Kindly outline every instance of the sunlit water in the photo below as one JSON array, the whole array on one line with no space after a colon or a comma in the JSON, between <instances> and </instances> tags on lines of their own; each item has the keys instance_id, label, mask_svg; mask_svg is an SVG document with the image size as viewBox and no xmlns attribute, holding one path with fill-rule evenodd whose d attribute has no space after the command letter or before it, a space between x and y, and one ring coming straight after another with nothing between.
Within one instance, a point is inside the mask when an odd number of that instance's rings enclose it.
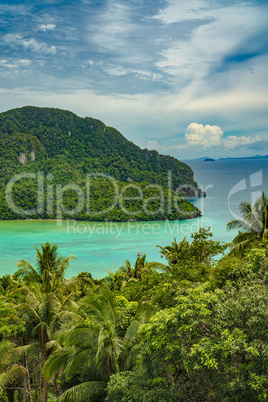
<instances>
[{"instance_id":1,"label":"sunlit water","mask_svg":"<svg viewBox=\"0 0 268 402\"><path fill-rule=\"evenodd\" d=\"M189 238L191 232L198 230L200 226L212 228L215 240L230 241L234 236L236 232L227 232L226 227L227 222L239 215L237 204L242 200L247 200L251 202L262 189L268 194L268 160L225 160L213 162L193 161L186 161L194 169L195 179L206 191L208 197L191 200L194 204L202 210L202 217L185 221L170 222L134 223L96 223L64 221L60 224L54 221L35 220L31 221L0 221L0 249L1 253L0 276L8 273L13 274L16 270L16 264L19 259L27 260L33 264L35 253L33 245L39 246L47 241L58 244L60 253L65 256L72 254L76 255L77 260L71 262L67 275L68 279L82 271L90 271L94 278L104 277L108 271L114 271L128 259L134 264L138 252L146 253L148 260L162 261L159 250L156 245L166 246L172 242L175 236L178 241L185 236Z\"/></svg>"}]
</instances>

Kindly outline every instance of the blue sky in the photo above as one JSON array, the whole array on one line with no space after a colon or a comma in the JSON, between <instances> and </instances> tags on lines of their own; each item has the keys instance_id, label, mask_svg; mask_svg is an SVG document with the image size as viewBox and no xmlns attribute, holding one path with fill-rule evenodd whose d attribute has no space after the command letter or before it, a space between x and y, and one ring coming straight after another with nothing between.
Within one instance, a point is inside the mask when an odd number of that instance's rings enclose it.
<instances>
[{"instance_id":1,"label":"blue sky","mask_svg":"<svg viewBox=\"0 0 268 402\"><path fill-rule=\"evenodd\" d=\"M63 1L59 0L29 1L9 1L0 1L0 111L28 105L57 107L70 110L82 117L87 116L98 118L108 125L117 128L124 136L143 148L156 149L161 153L170 154L180 159L189 159L204 156L217 157L268 154L268 2L255 0L99 0Z\"/></svg>"}]
</instances>

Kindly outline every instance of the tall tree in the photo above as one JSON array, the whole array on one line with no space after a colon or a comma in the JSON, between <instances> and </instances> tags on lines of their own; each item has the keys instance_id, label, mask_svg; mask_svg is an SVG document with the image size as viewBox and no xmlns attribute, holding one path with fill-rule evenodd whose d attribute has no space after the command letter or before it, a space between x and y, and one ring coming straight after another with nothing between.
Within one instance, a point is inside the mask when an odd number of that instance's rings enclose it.
<instances>
[{"instance_id":1,"label":"tall tree","mask_svg":"<svg viewBox=\"0 0 268 402\"><path fill-rule=\"evenodd\" d=\"M14 354L15 344L7 340L2 340L0 343L0 391L4 390L6 386L7 387L11 385L20 378L22 378L25 373L25 369L21 364L15 363Z\"/></svg>"},{"instance_id":2,"label":"tall tree","mask_svg":"<svg viewBox=\"0 0 268 402\"><path fill-rule=\"evenodd\" d=\"M76 259L76 257L72 255L66 258L58 255L57 245L51 245L48 241L43 245L41 245L41 251L35 245L36 252L36 269L28 262L24 260L20 260L17 265L19 270L13 275L18 278L22 278L26 283L34 282L38 282L42 284L43 290L46 292L50 292L57 288L60 282L64 279L65 273L68 267L71 259Z\"/></svg>"},{"instance_id":3,"label":"tall tree","mask_svg":"<svg viewBox=\"0 0 268 402\"><path fill-rule=\"evenodd\" d=\"M63 294L65 287L59 287L52 292L43 292L40 284L36 283L29 287L25 286L24 293L17 306L18 317L25 323L25 330L21 335L22 343L28 346L27 353L34 355L37 367L35 380L37 388L39 389L39 399L43 402L47 401L47 392L48 384L47 379L43 377L42 368L45 362L53 351L59 346L55 340L55 333L60 327L62 322L66 319L68 320L72 313L76 309L76 305L72 298L72 294Z\"/></svg>"},{"instance_id":4,"label":"tall tree","mask_svg":"<svg viewBox=\"0 0 268 402\"><path fill-rule=\"evenodd\" d=\"M218 241L211 240L212 234L210 228L200 228L199 231L191 234L192 242L187 241L185 237L178 243L175 238L170 246L162 247L160 245L161 252L166 258L169 266L162 264L161 268L177 279L193 282L198 282L206 280L213 262L213 257L225 250L226 245Z\"/></svg>"},{"instance_id":5,"label":"tall tree","mask_svg":"<svg viewBox=\"0 0 268 402\"><path fill-rule=\"evenodd\" d=\"M80 310L80 322L61 332L58 340L64 347L54 352L45 364L45 373L49 379L56 373L59 373L63 368L67 376L73 375L78 372L86 373L84 382L74 386L65 391L59 398L60 401L68 401L73 400L77 401L94 400L99 397L103 393L111 375L118 372L126 367L126 363L130 361L131 350L136 338L136 334L140 323L134 318L126 328L120 324L122 314L118 314L116 306L116 297L107 289L100 289L98 293L85 298Z\"/></svg>"},{"instance_id":6,"label":"tall tree","mask_svg":"<svg viewBox=\"0 0 268 402\"><path fill-rule=\"evenodd\" d=\"M121 267L125 272L125 280L128 281L134 280L139 281L141 281L142 277L142 276L145 272L148 273L153 273L155 272L158 265L158 263L146 261L146 254L137 257L135 262L134 267L132 267L130 261L126 259L125 266Z\"/></svg>"}]
</instances>

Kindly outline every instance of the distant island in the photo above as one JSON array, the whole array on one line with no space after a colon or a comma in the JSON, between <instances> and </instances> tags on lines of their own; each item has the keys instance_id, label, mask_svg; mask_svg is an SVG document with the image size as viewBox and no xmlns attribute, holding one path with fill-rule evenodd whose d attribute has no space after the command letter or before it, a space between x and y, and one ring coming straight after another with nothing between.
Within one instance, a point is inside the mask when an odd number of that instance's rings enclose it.
<instances>
[{"instance_id":1,"label":"distant island","mask_svg":"<svg viewBox=\"0 0 268 402\"><path fill-rule=\"evenodd\" d=\"M268 159L268 155L257 155L250 157L251 156L239 157L233 157L219 158L219 160L237 159Z\"/></svg>"},{"instance_id":2,"label":"distant island","mask_svg":"<svg viewBox=\"0 0 268 402\"><path fill-rule=\"evenodd\" d=\"M223 157L216 159L211 158L206 156L207 157L202 157L193 159L191 160L199 161L197 160L204 161L209 161L222 160L226 160L249 159L268 159L268 155L256 155L254 156L236 157ZM187 159L183 160L186 162L187 162Z\"/></svg>"},{"instance_id":3,"label":"distant island","mask_svg":"<svg viewBox=\"0 0 268 402\"><path fill-rule=\"evenodd\" d=\"M205 156L205 157L196 158L193 160L207 161L215 161L215 159Z\"/></svg>"},{"instance_id":4,"label":"distant island","mask_svg":"<svg viewBox=\"0 0 268 402\"><path fill-rule=\"evenodd\" d=\"M203 195L195 182L192 169L186 164L170 156L161 155L155 150L142 149L127 139L114 128L107 126L99 120L90 117L82 118L69 111L52 108L26 106L0 113L0 219L53 219L57 218L96 221L108 221L121 222L125 221L172 220L193 218L201 215L201 212L186 198Z\"/></svg>"}]
</instances>

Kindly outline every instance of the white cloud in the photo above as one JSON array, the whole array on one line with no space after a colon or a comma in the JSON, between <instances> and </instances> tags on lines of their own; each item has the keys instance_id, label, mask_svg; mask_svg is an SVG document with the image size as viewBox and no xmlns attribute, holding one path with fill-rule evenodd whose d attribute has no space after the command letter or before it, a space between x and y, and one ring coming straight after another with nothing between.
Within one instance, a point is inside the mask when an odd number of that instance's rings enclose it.
<instances>
[{"instance_id":1,"label":"white cloud","mask_svg":"<svg viewBox=\"0 0 268 402\"><path fill-rule=\"evenodd\" d=\"M29 7L31 6L24 4L13 4L15 5L7 4L0 4L0 14L8 13L9 14L13 16L16 15L28 15L29 13Z\"/></svg>"},{"instance_id":2,"label":"white cloud","mask_svg":"<svg viewBox=\"0 0 268 402\"><path fill-rule=\"evenodd\" d=\"M128 74L129 71L130 70L121 66L107 66L102 69L106 72L107 72L108 75L113 76L123 76L127 74Z\"/></svg>"},{"instance_id":3,"label":"white cloud","mask_svg":"<svg viewBox=\"0 0 268 402\"><path fill-rule=\"evenodd\" d=\"M268 141L258 135L254 137L248 136L228 136L227 138L223 138L223 132L219 126L204 125L196 123L192 123L187 126L185 135L186 143L182 145L175 146L176 150L189 149L187 150L196 149L206 149L213 148L214 150L218 148L220 151L223 147L227 150L233 149L264 141ZM151 143L157 143L156 141L151 141Z\"/></svg>"},{"instance_id":4,"label":"white cloud","mask_svg":"<svg viewBox=\"0 0 268 402\"><path fill-rule=\"evenodd\" d=\"M112 77L115 76L123 76L129 74L134 74L140 79L148 79L153 80L155 81L160 80L164 77L163 76L159 74L153 73L150 71L141 70L137 69L130 68L126 68L122 66L118 65L119 66L113 65L110 65L103 67L103 69L106 73Z\"/></svg>"},{"instance_id":5,"label":"white cloud","mask_svg":"<svg viewBox=\"0 0 268 402\"><path fill-rule=\"evenodd\" d=\"M25 59L19 59L18 62L18 64L25 66L27 66L31 64L31 60Z\"/></svg>"},{"instance_id":6,"label":"white cloud","mask_svg":"<svg viewBox=\"0 0 268 402\"><path fill-rule=\"evenodd\" d=\"M166 150L169 149L161 145L155 140L149 140L147 143L147 148L150 150L156 150L160 152L166 149Z\"/></svg>"},{"instance_id":7,"label":"white cloud","mask_svg":"<svg viewBox=\"0 0 268 402\"><path fill-rule=\"evenodd\" d=\"M7 59L0 59L0 65L1 67L10 68L19 68L28 67L31 63L31 61L27 59L15 59L9 58Z\"/></svg>"},{"instance_id":8,"label":"white cloud","mask_svg":"<svg viewBox=\"0 0 268 402\"><path fill-rule=\"evenodd\" d=\"M174 81L174 86L180 90L184 87L191 102L206 96L218 94L223 87L227 91L231 91L237 88L245 76L251 72L247 69L254 67L258 71L258 64L255 59L249 61L245 72L241 69L241 65L236 66L239 71L238 75L234 74L237 81L233 82L233 71L229 72L230 66L225 65L225 60L250 43L253 38L263 35L263 31L267 25L267 12L261 7L251 7L250 3L212 8L211 2L191 0L185 2L177 2L171 1L168 7L160 12L156 17L166 24L188 20L194 21L197 16L202 20L194 25L192 30L187 36L171 40L167 48L161 51L162 58L156 62L156 66L164 72L172 76ZM255 88L262 92L257 74L254 80ZM256 63L255 67L251 63ZM250 51L248 47L246 51Z\"/></svg>"},{"instance_id":9,"label":"white cloud","mask_svg":"<svg viewBox=\"0 0 268 402\"><path fill-rule=\"evenodd\" d=\"M171 23L186 21L198 19L199 20L211 17L215 17L215 13L219 13L219 11L215 11L212 7L214 7L206 1L200 0L191 0L176 2L175 0L171 0L166 8L161 10L157 15L152 18L157 19L166 24L173 24Z\"/></svg>"},{"instance_id":10,"label":"white cloud","mask_svg":"<svg viewBox=\"0 0 268 402\"><path fill-rule=\"evenodd\" d=\"M38 42L36 39L32 38L23 38L21 35L17 34L7 34L4 38L5 42L10 45L21 46L25 47L24 48L32 50L32 51L41 53L46 54L55 54L56 50L55 46L49 46L45 43Z\"/></svg>"},{"instance_id":11,"label":"white cloud","mask_svg":"<svg viewBox=\"0 0 268 402\"><path fill-rule=\"evenodd\" d=\"M220 127L216 126L204 125L196 123L192 123L187 126L185 136L186 144L177 147L184 148L188 148L197 147L206 148L216 146L221 144L221 140L223 135L223 132Z\"/></svg>"},{"instance_id":12,"label":"white cloud","mask_svg":"<svg viewBox=\"0 0 268 402\"><path fill-rule=\"evenodd\" d=\"M12 90L0 89L0 95L5 101L5 109L23 106L29 104L40 106L54 107L71 110L81 116L90 116L102 120L105 124L116 128L127 138L143 148L155 149L161 153L165 153L183 159L200 157L200 150L213 151L213 157L219 157L226 156L226 149L229 156L242 156L247 155L252 156L252 152L262 153L266 152L268 145L268 132L260 136L230 136L225 138L220 134L223 130L218 126L203 125L196 123L190 123L184 133L190 136L188 143L187 139L184 145L179 145L181 137L177 133L184 130L178 127L181 121L174 118L174 109L163 109L163 104L168 103L168 98L160 99L147 94L131 96L124 96L98 95L92 91L84 90L74 91L67 91L59 93L52 91L36 89L35 91L18 87ZM209 147L208 140L211 136L215 144L221 137L220 144ZM35 79L39 82L47 82L47 77L40 75ZM54 79L47 88L56 88L59 82ZM199 142L195 139L190 135L199 135ZM164 138L169 131L171 138ZM194 142L199 145L188 145ZM236 128L241 129L241 124ZM175 140L175 132L178 140Z\"/></svg>"},{"instance_id":13,"label":"white cloud","mask_svg":"<svg viewBox=\"0 0 268 402\"><path fill-rule=\"evenodd\" d=\"M226 140L224 140L223 144L226 149L232 149L237 147L240 146L251 144L259 142L261 142L264 140L258 135L255 137L249 137L243 136L239 137L235 136L228 136Z\"/></svg>"},{"instance_id":14,"label":"white cloud","mask_svg":"<svg viewBox=\"0 0 268 402\"><path fill-rule=\"evenodd\" d=\"M179 150L184 149L201 149L199 148L205 149L222 145L222 140L223 132L220 127L216 126L197 124L199 123L192 123L187 126L185 135L186 143L182 145L175 146L175 148ZM168 146L168 147L160 145L156 140L151 140L147 142L148 149L155 149L159 151L166 151L171 150L174 146Z\"/></svg>"},{"instance_id":15,"label":"white cloud","mask_svg":"<svg viewBox=\"0 0 268 402\"><path fill-rule=\"evenodd\" d=\"M46 32L44 31L54 30L56 27L56 25L54 24L49 23L51 24L41 24L39 28L41 31Z\"/></svg>"},{"instance_id":16,"label":"white cloud","mask_svg":"<svg viewBox=\"0 0 268 402\"><path fill-rule=\"evenodd\" d=\"M129 50L129 43L126 38L128 34L134 33L137 27L136 24L131 21L131 9L129 5L112 2L108 2L106 10L105 10L96 18L94 26L92 26L92 22L89 24L88 29L90 33L89 38L89 42L93 41L102 51L112 52L121 50L127 50L130 58Z\"/></svg>"}]
</instances>

